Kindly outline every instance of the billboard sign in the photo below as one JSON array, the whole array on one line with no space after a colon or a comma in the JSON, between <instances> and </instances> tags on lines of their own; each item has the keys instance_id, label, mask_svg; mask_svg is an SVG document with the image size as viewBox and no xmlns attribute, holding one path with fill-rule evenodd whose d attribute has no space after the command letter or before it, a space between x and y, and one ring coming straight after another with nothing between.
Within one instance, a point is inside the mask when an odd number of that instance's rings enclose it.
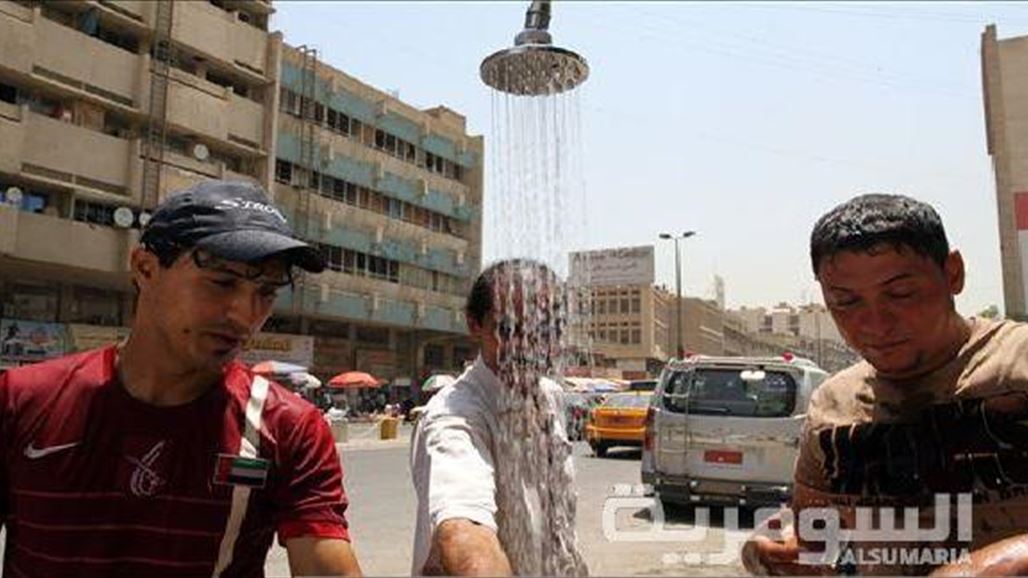
<instances>
[{"instance_id":1,"label":"billboard sign","mask_svg":"<svg viewBox=\"0 0 1028 578\"><path fill-rule=\"evenodd\" d=\"M597 286L632 285L652 285L655 279L654 248L652 245L570 253L571 282L578 285Z\"/></svg>"},{"instance_id":2,"label":"billboard sign","mask_svg":"<svg viewBox=\"0 0 1028 578\"><path fill-rule=\"evenodd\" d=\"M0 357L8 361L16 361L27 362L38 361L63 356L67 351L67 339L65 326L61 324L8 319L2 319L0 323Z\"/></svg>"}]
</instances>

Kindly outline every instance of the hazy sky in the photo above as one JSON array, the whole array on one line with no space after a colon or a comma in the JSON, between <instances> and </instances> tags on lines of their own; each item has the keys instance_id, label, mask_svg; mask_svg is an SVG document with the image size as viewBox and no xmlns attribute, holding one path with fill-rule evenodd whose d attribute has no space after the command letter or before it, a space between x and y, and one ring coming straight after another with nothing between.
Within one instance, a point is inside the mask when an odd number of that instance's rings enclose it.
<instances>
[{"instance_id":1,"label":"hazy sky","mask_svg":"<svg viewBox=\"0 0 1028 578\"><path fill-rule=\"evenodd\" d=\"M586 248L656 244L657 280L673 287L673 250L656 236L663 231L698 230L684 246L684 286L687 294L710 297L714 273L725 278L729 306L821 300L806 257L809 234L815 218L836 204L863 191L903 192L933 203L941 213L952 244L964 252L969 277L958 307L967 315L1003 301L994 184L985 142L980 69L980 35L987 23L998 24L1000 38L1028 34L1028 4L961 3L641 3L557 1L551 26L555 44L573 49L587 58L592 73L581 94L588 235ZM288 43L317 46L324 61L421 108L442 104L467 115L470 133L490 135L490 91L478 80L478 64L487 55L510 44L522 25L527 2L279 2L272 26L285 32Z\"/></svg>"}]
</instances>

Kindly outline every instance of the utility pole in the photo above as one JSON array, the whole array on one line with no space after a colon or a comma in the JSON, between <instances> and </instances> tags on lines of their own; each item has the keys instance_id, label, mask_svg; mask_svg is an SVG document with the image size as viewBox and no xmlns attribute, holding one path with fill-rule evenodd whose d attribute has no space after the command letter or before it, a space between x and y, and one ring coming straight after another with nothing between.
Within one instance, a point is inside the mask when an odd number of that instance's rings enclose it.
<instances>
[{"instance_id":1,"label":"utility pole","mask_svg":"<svg viewBox=\"0 0 1028 578\"><path fill-rule=\"evenodd\" d=\"M684 358L684 350L682 320L682 300L681 273L679 241L691 237L697 233L694 231L687 231L678 236L666 233L660 233L659 238L666 240L673 240L675 249L676 294L676 307L677 359Z\"/></svg>"}]
</instances>

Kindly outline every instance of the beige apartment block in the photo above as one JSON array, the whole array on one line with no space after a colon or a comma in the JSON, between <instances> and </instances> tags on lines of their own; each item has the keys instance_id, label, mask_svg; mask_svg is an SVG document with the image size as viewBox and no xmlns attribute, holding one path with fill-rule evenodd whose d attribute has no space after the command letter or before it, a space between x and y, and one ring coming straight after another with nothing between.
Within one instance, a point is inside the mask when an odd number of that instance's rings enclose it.
<instances>
[{"instance_id":1,"label":"beige apartment block","mask_svg":"<svg viewBox=\"0 0 1028 578\"><path fill-rule=\"evenodd\" d=\"M285 46L281 66L273 192L278 203L291 215L297 228L329 254L329 271L304 283L278 315L279 330L314 334L315 345L332 343L338 353L320 357L318 366L331 371L350 369L374 370L384 377L423 377L433 372L459 370L472 353L463 315L464 299L480 267L483 181L483 139L467 133L465 117L442 106L422 111L327 64L311 48ZM360 355L371 355L381 360L375 367L360 367Z\"/></svg>"},{"instance_id":2,"label":"beige apartment block","mask_svg":"<svg viewBox=\"0 0 1028 578\"><path fill-rule=\"evenodd\" d=\"M1028 318L1026 307L1026 292L1028 288L1028 188L1028 78L1023 72L1028 69L1028 36L998 40L996 26L991 24L983 32L981 42L982 71L987 143L987 151L992 157L995 176L1005 312L1008 317L1020 319Z\"/></svg>"},{"instance_id":3,"label":"beige apartment block","mask_svg":"<svg viewBox=\"0 0 1028 578\"><path fill-rule=\"evenodd\" d=\"M135 1L131 0L50 2L0 0L0 325L0 333L12 342L31 333L42 344L29 349L8 347L0 363L22 362L83 348L121 332L131 316L131 297L126 258L148 209L167 194L207 177L249 179L270 185L277 55L266 26L272 9L267 0L204 2Z\"/></svg>"},{"instance_id":4,"label":"beige apartment block","mask_svg":"<svg viewBox=\"0 0 1028 578\"><path fill-rule=\"evenodd\" d=\"M0 364L24 363L96 345L123 336L131 317L132 296L125 263L150 208L166 195L206 178L255 180L269 190L286 211L300 235L322 246L330 260L330 272L300 281L296 292L279 300L264 337L249 352L312 365L320 377L351 369L368 371L403 385L438 370L455 371L474 354L465 334L462 300L481 261L482 138L467 134L464 116L443 106L420 110L319 61L313 50L285 46L281 33L267 32L273 5L267 0L119 0L52 2L0 0L0 338L10 343L0 356Z\"/></svg>"}]
</instances>

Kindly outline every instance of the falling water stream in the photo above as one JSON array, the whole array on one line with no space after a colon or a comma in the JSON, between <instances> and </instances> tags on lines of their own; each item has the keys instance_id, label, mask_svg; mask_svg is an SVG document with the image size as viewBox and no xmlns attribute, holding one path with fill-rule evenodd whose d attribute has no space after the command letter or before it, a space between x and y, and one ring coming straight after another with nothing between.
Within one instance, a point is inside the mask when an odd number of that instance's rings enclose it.
<instances>
[{"instance_id":1,"label":"falling water stream","mask_svg":"<svg viewBox=\"0 0 1028 578\"><path fill-rule=\"evenodd\" d=\"M500 68L507 90L492 91L492 120L487 152L489 181L486 198L486 253L491 261L516 259L494 283L494 308L499 314L501 340L508 345L501 351L498 374L503 384L495 460L499 517L499 540L518 575L587 576L589 571L578 549L575 531L576 498L570 461L571 444L555 430L563 426L564 412L558 384L572 356L587 346L576 337L582 290L568 282L568 252L585 245L586 209L582 174L582 136L578 91L566 89L581 82L582 78L544 94L526 94L526 90L511 90L511 79L521 75L526 84L559 72L543 50L538 58L518 58L516 69ZM575 285L586 281L578 276Z\"/></svg>"}]
</instances>

